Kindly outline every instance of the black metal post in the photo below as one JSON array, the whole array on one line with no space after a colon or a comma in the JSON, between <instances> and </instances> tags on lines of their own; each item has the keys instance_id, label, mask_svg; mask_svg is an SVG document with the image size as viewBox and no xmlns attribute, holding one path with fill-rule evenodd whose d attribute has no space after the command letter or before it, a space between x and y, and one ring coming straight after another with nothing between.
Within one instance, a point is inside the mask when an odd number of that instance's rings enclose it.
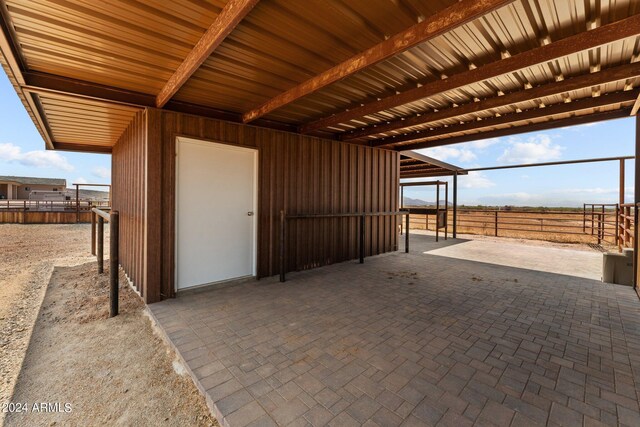
<instances>
[{"instance_id":1,"label":"black metal post","mask_svg":"<svg viewBox=\"0 0 640 427\"><path fill-rule=\"evenodd\" d=\"M445 213L444 217L445 221L444 220L445 226L445 240L449 239L448 238L448 188L448 181L445 181Z\"/></svg>"},{"instance_id":2,"label":"black metal post","mask_svg":"<svg viewBox=\"0 0 640 427\"><path fill-rule=\"evenodd\" d=\"M111 211L109 219L110 227L110 317L115 317L118 313L119 291L119 215L117 211Z\"/></svg>"},{"instance_id":3,"label":"black metal post","mask_svg":"<svg viewBox=\"0 0 640 427\"><path fill-rule=\"evenodd\" d=\"M438 181L436 185L436 219L435 223L436 241L437 243L439 240L439 226L438 221L440 209L440 182Z\"/></svg>"},{"instance_id":4,"label":"black metal post","mask_svg":"<svg viewBox=\"0 0 640 427\"><path fill-rule=\"evenodd\" d=\"M98 225L97 244L98 246L97 251L98 273L102 274L104 271L103 261L104 255L104 219L100 216L98 216Z\"/></svg>"},{"instance_id":5,"label":"black metal post","mask_svg":"<svg viewBox=\"0 0 640 427\"><path fill-rule=\"evenodd\" d=\"M405 221L406 221L405 243L405 253L408 253L409 251L409 224L410 216L407 212Z\"/></svg>"},{"instance_id":6,"label":"black metal post","mask_svg":"<svg viewBox=\"0 0 640 427\"><path fill-rule=\"evenodd\" d=\"M453 181L453 239L457 238L457 196L458 176L458 172L454 170Z\"/></svg>"},{"instance_id":7,"label":"black metal post","mask_svg":"<svg viewBox=\"0 0 640 427\"><path fill-rule=\"evenodd\" d=\"M400 188L400 196L401 202L400 200L400 205L399 209L402 210L404 207L404 186L401 185ZM402 219L400 222L400 235L404 234L403 233L403 228Z\"/></svg>"},{"instance_id":8,"label":"black metal post","mask_svg":"<svg viewBox=\"0 0 640 427\"><path fill-rule=\"evenodd\" d=\"M76 222L79 223L80 221L80 214L79 195L79 184L76 184Z\"/></svg>"},{"instance_id":9,"label":"black metal post","mask_svg":"<svg viewBox=\"0 0 640 427\"><path fill-rule=\"evenodd\" d=\"M96 214L92 211L90 211L91 219L91 254L95 256L96 254Z\"/></svg>"},{"instance_id":10,"label":"black metal post","mask_svg":"<svg viewBox=\"0 0 640 427\"><path fill-rule=\"evenodd\" d=\"M638 203L640 203L640 127L640 115L636 115L635 142L635 158L634 201L634 225L633 223L634 231L634 254L633 258L634 262L634 278L633 285L637 292L638 286L638 256L639 244L638 240L639 235L638 231L640 227L638 223L639 218L638 211Z\"/></svg>"},{"instance_id":11,"label":"black metal post","mask_svg":"<svg viewBox=\"0 0 640 427\"><path fill-rule=\"evenodd\" d=\"M364 263L365 251L365 215L360 216L359 237L359 262L360 264Z\"/></svg>"},{"instance_id":12,"label":"black metal post","mask_svg":"<svg viewBox=\"0 0 640 427\"><path fill-rule=\"evenodd\" d=\"M286 278L285 279L286 269L285 250L286 250L285 246L286 236L286 217L285 212L286 211L282 210L280 216L280 282L285 282Z\"/></svg>"}]
</instances>

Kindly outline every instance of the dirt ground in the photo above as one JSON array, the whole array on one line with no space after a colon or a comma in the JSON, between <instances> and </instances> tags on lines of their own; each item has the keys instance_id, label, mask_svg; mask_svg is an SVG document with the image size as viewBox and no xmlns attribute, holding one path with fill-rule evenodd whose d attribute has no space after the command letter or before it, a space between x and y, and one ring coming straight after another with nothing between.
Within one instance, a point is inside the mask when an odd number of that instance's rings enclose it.
<instances>
[{"instance_id":1,"label":"dirt ground","mask_svg":"<svg viewBox=\"0 0 640 427\"><path fill-rule=\"evenodd\" d=\"M594 236L590 232L591 221L587 220L586 225L587 234L582 232L583 222L582 212L567 212L545 213L537 212L501 211L499 219L499 237L504 237L523 240L572 244L597 244L597 230ZM469 212L459 211L458 232L476 236L494 237L495 229L494 211L473 211ZM611 249L615 248L615 214L609 211L606 217L605 236L602 246ZM417 230L425 228L425 216L416 214L411 216L411 228ZM429 215L429 230L435 230L435 215ZM452 218L450 213L448 222L451 228ZM597 221L593 224L596 229Z\"/></svg>"},{"instance_id":2,"label":"dirt ground","mask_svg":"<svg viewBox=\"0 0 640 427\"><path fill-rule=\"evenodd\" d=\"M108 274L98 275L94 257L89 256L89 225L18 225L2 224L0 228L0 337L0 403L26 404L27 411L7 413L5 406L0 416L6 426L73 425L157 425L204 426L217 425L190 378L179 374L174 369L175 355L155 333L141 301L121 276L120 316L108 319ZM48 403L46 412L34 412L34 403Z\"/></svg>"}]
</instances>

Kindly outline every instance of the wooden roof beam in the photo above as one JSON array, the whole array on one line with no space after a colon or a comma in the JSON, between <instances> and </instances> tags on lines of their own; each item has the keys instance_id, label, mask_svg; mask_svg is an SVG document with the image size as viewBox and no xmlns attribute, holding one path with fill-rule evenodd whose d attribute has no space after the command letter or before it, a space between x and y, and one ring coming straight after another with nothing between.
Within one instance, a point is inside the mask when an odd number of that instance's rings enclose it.
<instances>
[{"instance_id":1,"label":"wooden roof beam","mask_svg":"<svg viewBox=\"0 0 640 427\"><path fill-rule=\"evenodd\" d=\"M640 88L629 91L623 91L595 97L585 98L567 103L560 103L540 108L534 108L517 113L504 114L499 117L470 121L460 124L440 127L432 130L411 132L405 135L384 138L370 141L370 145L374 147L381 147L398 144L404 142L416 142L439 136L466 131L477 130L535 119L543 118L561 114L565 114L581 110L594 109L610 105L631 102L640 92Z\"/></svg>"},{"instance_id":2,"label":"wooden roof beam","mask_svg":"<svg viewBox=\"0 0 640 427\"><path fill-rule=\"evenodd\" d=\"M514 72L524 68L556 59L574 53L590 49L622 39L637 36L640 25L640 14L618 21L541 46L519 54L495 61L480 67L453 75L445 79L432 81L419 87L347 110L309 123L300 127L300 131L304 133L332 126L402 105L406 104L471 84Z\"/></svg>"},{"instance_id":3,"label":"wooden roof beam","mask_svg":"<svg viewBox=\"0 0 640 427\"><path fill-rule=\"evenodd\" d=\"M632 116L636 115L640 109L640 93L633 106L631 111L630 114Z\"/></svg>"},{"instance_id":4,"label":"wooden roof beam","mask_svg":"<svg viewBox=\"0 0 640 427\"><path fill-rule=\"evenodd\" d=\"M435 147L479 140L482 139L494 138L538 131L578 125L620 118L628 117L631 110L631 107L616 110L601 112L580 116L576 116L527 125L519 126L472 134L429 141L417 142L413 144L400 146L396 150L403 151L409 149L414 150Z\"/></svg>"},{"instance_id":5,"label":"wooden roof beam","mask_svg":"<svg viewBox=\"0 0 640 427\"><path fill-rule=\"evenodd\" d=\"M419 131L396 137L371 141L370 145L374 147L381 147L399 144L405 142L420 142L434 137L476 130L480 132L473 135L481 135L484 129L488 129L503 125L508 125L535 119L550 117L555 115L571 113L576 111L600 108L606 106L623 103L627 103L633 100L636 95L640 93L640 88L632 91L623 91L611 94L574 101L570 103L561 103L541 108L535 108L518 113L505 114L499 117L489 118L438 128L431 131ZM509 129L516 129L516 125Z\"/></svg>"},{"instance_id":6,"label":"wooden roof beam","mask_svg":"<svg viewBox=\"0 0 640 427\"><path fill-rule=\"evenodd\" d=\"M515 0L461 0L453 5L427 18L423 21L356 55L343 62L272 98L253 110L246 112L243 116L243 121L247 123L319 90L377 63L381 62L417 45L431 39L514 1Z\"/></svg>"},{"instance_id":7,"label":"wooden roof beam","mask_svg":"<svg viewBox=\"0 0 640 427\"><path fill-rule=\"evenodd\" d=\"M477 102L472 102L430 113L426 113L401 120L396 120L386 124L375 126L371 126L361 130L340 135L340 139L345 141L388 132L395 130L481 112L546 97L558 95L607 83L634 78L640 76L640 62L627 64L597 72L578 76L546 84L529 89L524 89L503 95L485 99Z\"/></svg>"},{"instance_id":8,"label":"wooden roof beam","mask_svg":"<svg viewBox=\"0 0 640 427\"><path fill-rule=\"evenodd\" d=\"M172 98L197 70L202 64L225 39L232 31L253 8L257 4L259 0L229 0L215 20L196 44L178 68L165 84L156 97L155 106L160 109Z\"/></svg>"}]
</instances>

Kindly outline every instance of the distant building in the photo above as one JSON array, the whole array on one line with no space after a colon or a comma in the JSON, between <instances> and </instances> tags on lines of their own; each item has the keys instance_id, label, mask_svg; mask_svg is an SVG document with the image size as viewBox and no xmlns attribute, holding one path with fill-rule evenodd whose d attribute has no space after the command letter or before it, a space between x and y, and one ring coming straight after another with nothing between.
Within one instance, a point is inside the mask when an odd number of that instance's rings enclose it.
<instances>
[{"instance_id":1,"label":"distant building","mask_svg":"<svg viewBox=\"0 0 640 427\"><path fill-rule=\"evenodd\" d=\"M66 191L66 179L50 178L22 177L12 176L0 176L0 199L19 200L24 200L29 199L29 195L33 190L42 191Z\"/></svg>"}]
</instances>

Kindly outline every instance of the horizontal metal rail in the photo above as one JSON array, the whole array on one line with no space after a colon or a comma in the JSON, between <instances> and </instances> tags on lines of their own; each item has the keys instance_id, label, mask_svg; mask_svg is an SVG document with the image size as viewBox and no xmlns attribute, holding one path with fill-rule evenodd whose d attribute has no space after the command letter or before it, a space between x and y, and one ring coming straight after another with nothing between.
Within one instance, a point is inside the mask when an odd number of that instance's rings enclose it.
<instances>
[{"instance_id":1,"label":"horizontal metal rail","mask_svg":"<svg viewBox=\"0 0 640 427\"><path fill-rule=\"evenodd\" d=\"M400 216L404 215L406 218L405 226L406 230L405 237L405 252L409 253L409 220L410 216L408 211L365 212L353 213L304 214L288 214L282 209L280 217L280 254L279 259L280 263L280 282L286 281L286 274L287 266L286 262L287 256L286 244L287 238L287 221L292 220L315 219L352 218L359 218L359 226L357 227L358 235L357 241L359 242L359 262L364 264L365 252L365 217L395 216Z\"/></svg>"},{"instance_id":2,"label":"horizontal metal rail","mask_svg":"<svg viewBox=\"0 0 640 427\"><path fill-rule=\"evenodd\" d=\"M456 215L457 224L459 229L466 229L469 233L490 234L496 236L504 235L516 237L525 233L530 233L544 239L544 235L553 236L553 240L562 235L571 236L571 240L578 240L583 241L593 235L594 242L600 243L605 240L613 244L623 244L627 247L632 243L630 237L633 233L628 229L633 222L634 215L630 212L626 212L615 204L596 204L593 213L589 209L568 211L535 211L530 209L522 210L474 209L459 209ZM424 228L433 229L434 223L429 219L425 220L425 214L412 215L409 225L414 228ZM577 239L582 235L586 239Z\"/></svg>"}]
</instances>

